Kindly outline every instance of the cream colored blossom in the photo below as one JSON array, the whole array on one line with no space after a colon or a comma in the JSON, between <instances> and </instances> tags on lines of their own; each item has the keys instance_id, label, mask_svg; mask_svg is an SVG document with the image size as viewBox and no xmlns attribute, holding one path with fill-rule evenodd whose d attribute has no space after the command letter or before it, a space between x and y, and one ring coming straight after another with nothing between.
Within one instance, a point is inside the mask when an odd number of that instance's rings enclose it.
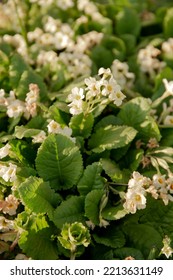
<instances>
[{"instance_id":1,"label":"cream colored blossom","mask_svg":"<svg viewBox=\"0 0 173 280\"><path fill-rule=\"evenodd\" d=\"M0 216L0 231L3 232L8 232L8 231L13 229L14 227L14 221L7 219L3 216Z\"/></svg>"},{"instance_id":2,"label":"cream colored blossom","mask_svg":"<svg viewBox=\"0 0 173 280\"><path fill-rule=\"evenodd\" d=\"M153 185L157 188L155 189L165 188L166 186L166 182L165 175L155 174L152 179Z\"/></svg>"},{"instance_id":3,"label":"cream colored blossom","mask_svg":"<svg viewBox=\"0 0 173 280\"><path fill-rule=\"evenodd\" d=\"M47 137L45 131L40 131L39 133L33 136L32 137L32 142L35 143L42 143L46 138Z\"/></svg>"},{"instance_id":4,"label":"cream colored blossom","mask_svg":"<svg viewBox=\"0 0 173 280\"><path fill-rule=\"evenodd\" d=\"M23 101L16 99L7 106L7 114L9 118L16 118L22 115L25 111L25 103Z\"/></svg>"},{"instance_id":5,"label":"cream colored blossom","mask_svg":"<svg viewBox=\"0 0 173 280\"><path fill-rule=\"evenodd\" d=\"M4 157L8 156L11 148L11 146L7 143L4 147L0 148L0 159L4 158Z\"/></svg>"},{"instance_id":6,"label":"cream colored blossom","mask_svg":"<svg viewBox=\"0 0 173 280\"><path fill-rule=\"evenodd\" d=\"M60 124L53 120L51 120L47 126L48 130L48 133L56 133L54 134L58 133L58 132L60 128Z\"/></svg>"},{"instance_id":7,"label":"cream colored blossom","mask_svg":"<svg viewBox=\"0 0 173 280\"><path fill-rule=\"evenodd\" d=\"M5 204L2 210L4 214L9 214L11 216L16 214L16 211L18 207L19 203L19 202L14 196L10 194L9 196L5 198Z\"/></svg>"},{"instance_id":8,"label":"cream colored blossom","mask_svg":"<svg viewBox=\"0 0 173 280\"><path fill-rule=\"evenodd\" d=\"M130 72L129 71L129 67L127 63L126 62L122 62L117 59L115 60L114 60L111 66L111 69L113 76L117 82L121 87L123 89L127 88L131 88L133 85L133 84L135 77L134 73Z\"/></svg>"},{"instance_id":9,"label":"cream colored blossom","mask_svg":"<svg viewBox=\"0 0 173 280\"><path fill-rule=\"evenodd\" d=\"M163 54L164 53L170 55L172 55L173 51L173 38L169 38L168 40L163 42L161 47L162 47Z\"/></svg>"},{"instance_id":10,"label":"cream colored blossom","mask_svg":"<svg viewBox=\"0 0 173 280\"><path fill-rule=\"evenodd\" d=\"M165 88L166 91L171 95L173 95L173 81L169 81L169 83L167 79L163 79L162 81L163 81Z\"/></svg>"},{"instance_id":11,"label":"cream colored blossom","mask_svg":"<svg viewBox=\"0 0 173 280\"><path fill-rule=\"evenodd\" d=\"M173 126L173 115L167 115L164 120L163 123L165 125Z\"/></svg>"},{"instance_id":12,"label":"cream colored blossom","mask_svg":"<svg viewBox=\"0 0 173 280\"><path fill-rule=\"evenodd\" d=\"M17 178L16 174L17 168L17 166L15 164L9 163L9 166L0 164L0 175L3 179L4 181L9 182L14 182Z\"/></svg>"},{"instance_id":13,"label":"cream colored blossom","mask_svg":"<svg viewBox=\"0 0 173 280\"><path fill-rule=\"evenodd\" d=\"M165 236L163 240L163 242L162 240L164 246L163 247L161 250L160 254L163 254L168 258L172 256L173 250L170 245L171 241L171 239L167 236Z\"/></svg>"}]
</instances>

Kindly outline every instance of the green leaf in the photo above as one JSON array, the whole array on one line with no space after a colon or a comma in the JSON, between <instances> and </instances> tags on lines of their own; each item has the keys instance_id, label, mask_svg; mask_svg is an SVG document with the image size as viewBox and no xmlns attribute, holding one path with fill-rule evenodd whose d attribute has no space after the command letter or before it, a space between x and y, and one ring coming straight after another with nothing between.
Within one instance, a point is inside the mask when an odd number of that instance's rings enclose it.
<instances>
[{"instance_id":1,"label":"green leaf","mask_svg":"<svg viewBox=\"0 0 173 280\"><path fill-rule=\"evenodd\" d=\"M100 128L102 127L103 128L109 125L123 125L123 121L119 118L113 115L109 115L107 116L102 118L94 127L94 131L95 131Z\"/></svg>"},{"instance_id":2,"label":"green leaf","mask_svg":"<svg viewBox=\"0 0 173 280\"><path fill-rule=\"evenodd\" d=\"M92 114L91 113L85 116L84 115L83 113L82 113L78 115L74 115L71 119L69 125L73 131L73 135L76 136L83 136L81 137L88 138L90 136L94 121L94 118Z\"/></svg>"},{"instance_id":3,"label":"green leaf","mask_svg":"<svg viewBox=\"0 0 173 280\"><path fill-rule=\"evenodd\" d=\"M68 137L60 134L54 135L56 134L50 134L45 140L39 148L36 160L36 167L39 174L45 181L50 181L51 186L56 189L68 189L72 187L72 186L76 184L81 174L83 168L82 163L82 158L78 148Z\"/></svg>"},{"instance_id":4,"label":"green leaf","mask_svg":"<svg viewBox=\"0 0 173 280\"><path fill-rule=\"evenodd\" d=\"M144 259L143 255L140 250L136 249L137 248L124 247L123 248L119 248L114 250L115 257L117 257L121 259L122 260L123 260L127 257L131 256L132 257L136 260L142 260Z\"/></svg>"},{"instance_id":5,"label":"green leaf","mask_svg":"<svg viewBox=\"0 0 173 280\"><path fill-rule=\"evenodd\" d=\"M159 200L151 199L153 198L148 198L147 201L148 207L141 212L142 216L140 218L140 222L143 223L147 223L151 225L157 229L159 231L165 235L169 235L168 236L172 233L173 223L173 203L171 202L167 205L164 204L163 201Z\"/></svg>"},{"instance_id":6,"label":"green leaf","mask_svg":"<svg viewBox=\"0 0 173 280\"><path fill-rule=\"evenodd\" d=\"M15 129L14 136L19 139L25 138L23 137L29 138L38 134L42 131L41 130L32 128L28 128L22 125L23 126L16 126Z\"/></svg>"},{"instance_id":7,"label":"green leaf","mask_svg":"<svg viewBox=\"0 0 173 280\"><path fill-rule=\"evenodd\" d=\"M126 34L132 34L136 36L136 37L139 35L141 27L141 24L140 19L136 11L133 9L126 7L123 9L117 14L116 19L115 29L117 34L119 35Z\"/></svg>"},{"instance_id":8,"label":"green leaf","mask_svg":"<svg viewBox=\"0 0 173 280\"><path fill-rule=\"evenodd\" d=\"M122 106L122 108L118 116L119 117L123 120L125 125L128 125L134 127L139 132L138 135L141 138L145 141L147 141L151 138L155 138L159 141L161 137L159 129L157 124L153 118L149 115L150 113L151 108L149 103L147 99L142 97L138 97L131 100Z\"/></svg>"},{"instance_id":9,"label":"green leaf","mask_svg":"<svg viewBox=\"0 0 173 280\"><path fill-rule=\"evenodd\" d=\"M12 56L9 69L10 81L12 88L17 88L22 74L23 74L23 72L30 69L30 68L26 62L24 60L22 56L16 53ZM27 90L26 94L28 92L28 88Z\"/></svg>"},{"instance_id":10,"label":"green leaf","mask_svg":"<svg viewBox=\"0 0 173 280\"><path fill-rule=\"evenodd\" d=\"M112 248L119 248L124 246L125 242L125 240L123 232L117 229L117 226L113 225L115 226L110 226L106 228L106 230L101 229L99 233L97 234L93 234L93 236L96 242Z\"/></svg>"},{"instance_id":11,"label":"green leaf","mask_svg":"<svg viewBox=\"0 0 173 280\"><path fill-rule=\"evenodd\" d=\"M113 250L109 247L103 245L101 247L100 244L97 244L91 248L92 258L94 260L113 260Z\"/></svg>"},{"instance_id":12,"label":"green leaf","mask_svg":"<svg viewBox=\"0 0 173 280\"><path fill-rule=\"evenodd\" d=\"M144 121L145 121L147 114L149 114L151 108L149 103L147 99L143 97L136 97L128 102L122 106L120 113L119 112L118 117L122 119L126 125L132 126L136 128L139 128L141 123Z\"/></svg>"},{"instance_id":13,"label":"green leaf","mask_svg":"<svg viewBox=\"0 0 173 280\"><path fill-rule=\"evenodd\" d=\"M89 146L94 152L98 153L102 152L107 149L109 150L118 148L123 147L130 143L135 137L137 133L137 132L134 128L126 126L117 126L109 125L109 126L102 128L98 129L91 137L89 141Z\"/></svg>"},{"instance_id":14,"label":"green leaf","mask_svg":"<svg viewBox=\"0 0 173 280\"><path fill-rule=\"evenodd\" d=\"M100 223L100 205L101 199L104 193L104 191L102 190L92 190L92 191L88 193L85 199L85 214L88 219L92 221L91 222L95 224L95 225L99 225Z\"/></svg>"},{"instance_id":15,"label":"green leaf","mask_svg":"<svg viewBox=\"0 0 173 280\"><path fill-rule=\"evenodd\" d=\"M124 217L127 213L125 209L123 208L122 204L117 205L119 206L109 206L109 205L104 208L102 212L102 217L107 220L118 220Z\"/></svg>"},{"instance_id":16,"label":"green leaf","mask_svg":"<svg viewBox=\"0 0 173 280\"><path fill-rule=\"evenodd\" d=\"M164 18L163 24L163 28L164 34L166 38L173 37L173 7L170 7L167 11L166 16Z\"/></svg>"},{"instance_id":17,"label":"green leaf","mask_svg":"<svg viewBox=\"0 0 173 280\"><path fill-rule=\"evenodd\" d=\"M34 228L34 224L27 230L22 231L18 243L23 252L24 253L29 257L36 260L55 260L58 258L57 249L55 245L51 239L53 232L49 227L49 226L45 220L45 219L46 218L37 216L33 222L31 223L39 223L39 228L35 227Z\"/></svg>"},{"instance_id":18,"label":"green leaf","mask_svg":"<svg viewBox=\"0 0 173 280\"><path fill-rule=\"evenodd\" d=\"M19 187L19 193L23 204L33 212L38 213L36 214L43 213L47 213L51 220L53 213L54 209L53 205L56 200L56 206L60 200L60 196L57 194L50 188L49 183L43 181L42 179L34 177L30 177L24 181Z\"/></svg>"},{"instance_id":19,"label":"green leaf","mask_svg":"<svg viewBox=\"0 0 173 280\"><path fill-rule=\"evenodd\" d=\"M162 237L156 229L150 225L144 224L127 224L123 227L124 229L125 234L126 234L129 241L130 246L134 246L134 248L138 249L142 252L143 252L145 258L147 258L152 248L155 248L156 250L156 254L160 254L159 253L163 245L162 242Z\"/></svg>"},{"instance_id":20,"label":"green leaf","mask_svg":"<svg viewBox=\"0 0 173 280\"><path fill-rule=\"evenodd\" d=\"M94 61L98 68L102 67L106 68L111 66L109 65L111 65L114 58L112 52L105 47L101 45L97 45L99 46L95 46L92 50L91 55L91 59Z\"/></svg>"},{"instance_id":21,"label":"green leaf","mask_svg":"<svg viewBox=\"0 0 173 280\"><path fill-rule=\"evenodd\" d=\"M104 185L104 181L103 177L101 177L102 168L100 163L98 162L96 162L91 165L88 165L84 171L83 175L80 180L77 187L79 192L81 195L85 195L91 191L91 190L98 189L103 189Z\"/></svg>"},{"instance_id":22,"label":"green leaf","mask_svg":"<svg viewBox=\"0 0 173 280\"><path fill-rule=\"evenodd\" d=\"M123 169L123 170L119 168L118 164L108 159L104 159L104 158L100 161L102 162L102 166L107 175L111 178L113 182L122 183L127 183L129 179L131 174L129 170Z\"/></svg>"},{"instance_id":23,"label":"green leaf","mask_svg":"<svg viewBox=\"0 0 173 280\"><path fill-rule=\"evenodd\" d=\"M62 228L65 223L82 222L86 221L85 220L84 215L84 198L82 197L73 196L71 197L65 201L64 201L58 206L54 212L54 214L53 221L58 228Z\"/></svg>"}]
</instances>

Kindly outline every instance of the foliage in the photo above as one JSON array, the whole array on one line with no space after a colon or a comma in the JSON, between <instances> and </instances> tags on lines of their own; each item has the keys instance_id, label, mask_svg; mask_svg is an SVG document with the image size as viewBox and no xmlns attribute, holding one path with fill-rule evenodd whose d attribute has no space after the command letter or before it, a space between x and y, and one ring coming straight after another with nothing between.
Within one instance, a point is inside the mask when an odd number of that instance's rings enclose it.
<instances>
[{"instance_id":1,"label":"foliage","mask_svg":"<svg viewBox=\"0 0 173 280\"><path fill-rule=\"evenodd\" d=\"M173 259L173 235L172 231L173 223L173 101L173 8L172 1L136 1L129 0L95 1L55 1L7 0L0 4L0 54L0 254L2 259L17 259L21 253L28 259L129 259Z\"/></svg>"}]
</instances>

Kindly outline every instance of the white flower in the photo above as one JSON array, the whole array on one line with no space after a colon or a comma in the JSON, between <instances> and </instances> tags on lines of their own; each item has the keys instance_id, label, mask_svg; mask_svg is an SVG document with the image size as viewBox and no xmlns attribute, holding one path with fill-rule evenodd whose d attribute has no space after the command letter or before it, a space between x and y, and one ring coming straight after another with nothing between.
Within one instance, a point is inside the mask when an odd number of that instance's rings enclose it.
<instances>
[{"instance_id":1,"label":"white flower","mask_svg":"<svg viewBox=\"0 0 173 280\"><path fill-rule=\"evenodd\" d=\"M30 90L27 94L25 100L26 103L28 104L32 104L37 102L39 97L39 88L37 84L32 84L32 82L29 86L29 90Z\"/></svg>"},{"instance_id":2,"label":"white flower","mask_svg":"<svg viewBox=\"0 0 173 280\"><path fill-rule=\"evenodd\" d=\"M164 246L163 247L161 250L160 254L164 254L168 259L171 255L172 257L173 250L170 246L171 240L168 236L165 236L165 237L162 242L163 242Z\"/></svg>"},{"instance_id":3,"label":"white flower","mask_svg":"<svg viewBox=\"0 0 173 280\"><path fill-rule=\"evenodd\" d=\"M5 204L3 208L3 213L5 214L9 214L11 216L16 214L16 211L18 207L19 203L18 201L14 196L10 194L9 196L5 198Z\"/></svg>"},{"instance_id":4,"label":"white flower","mask_svg":"<svg viewBox=\"0 0 173 280\"><path fill-rule=\"evenodd\" d=\"M51 120L47 126L48 130L48 133L53 133L57 134L58 133L60 128L60 124L53 120Z\"/></svg>"},{"instance_id":5,"label":"white flower","mask_svg":"<svg viewBox=\"0 0 173 280\"><path fill-rule=\"evenodd\" d=\"M23 114L25 110L25 106L24 102L21 101L16 99L7 106L7 113L8 117L12 118L16 118Z\"/></svg>"},{"instance_id":6,"label":"white flower","mask_svg":"<svg viewBox=\"0 0 173 280\"><path fill-rule=\"evenodd\" d=\"M114 102L113 103L117 106L119 106L123 103L121 102L127 97L118 89L121 89L119 85L117 85L116 91L110 94L109 97L110 100Z\"/></svg>"},{"instance_id":7,"label":"white flower","mask_svg":"<svg viewBox=\"0 0 173 280\"><path fill-rule=\"evenodd\" d=\"M14 222L11 220L9 220L2 216L0 216L0 231L5 232L6 232L13 229L14 225Z\"/></svg>"},{"instance_id":8,"label":"white flower","mask_svg":"<svg viewBox=\"0 0 173 280\"><path fill-rule=\"evenodd\" d=\"M6 103L5 93L4 89L0 89L0 105L5 105Z\"/></svg>"},{"instance_id":9,"label":"white flower","mask_svg":"<svg viewBox=\"0 0 173 280\"><path fill-rule=\"evenodd\" d=\"M43 30L37 27L34 31L31 31L27 33L27 37L29 42L32 42L36 40L43 34Z\"/></svg>"},{"instance_id":10,"label":"white flower","mask_svg":"<svg viewBox=\"0 0 173 280\"><path fill-rule=\"evenodd\" d=\"M165 126L166 125L173 126L173 115L167 115L164 120L163 122Z\"/></svg>"},{"instance_id":11,"label":"white flower","mask_svg":"<svg viewBox=\"0 0 173 280\"><path fill-rule=\"evenodd\" d=\"M60 128L58 133L65 135L71 138L70 136L72 135L72 129L66 126L64 128Z\"/></svg>"},{"instance_id":12,"label":"white flower","mask_svg":"<svg viewBox=\"0 0 173 280\"><path fill-rule=\"evenodd\" d=\"M57 50L61 50L67 47L69 43L69 36L68 36L62 32L58 31L60 32L56 32L54 35L54 44Z\"/></svg>"},{"instance_id":13,"label":"white flower","mask_svg":"<svg viewBox=\"0 0 173 280\"><path fill-rule=\"evenodd\" d=\"M4 181L9 182L13 182L15 181L17 177L16 176L17 166L11 163L9 163L9 166L4 165L0 165L0 176L2 177Z\"/></svg>"},{"instance_id":14,"label":"white flower","mask_svg":"<svg viewBox=\"0 0 173 280\"><path fill-rule=\"evenodd\" d=\"M162 43L162 50L164 53L169 55L173 53L173 38L169 38L168 40Z\"/></svg>"},{"instance_id":15,"label":"white flower","mask_svg":"<svg viewBox=\"0 0 173 280\"><path fill-rule=\"evenodd\" d=\"M168 82L167 79L163 79L162 81L163 81L166 91L171 95L173 95L173 81Z\"/></svg>"},{"instance_id":16,"label":"white flower","mask_svg":"<svg viewBox=\"0 0 173 280\"><path fill-rule=\"evenodd\" d=\"M146 192L151 194L151 195L154 199L158 199L159 195L156 188L154 187L156 186L151 185L150 187L146 189Z\"/></svg>"},{"instance_id":17,"label":"white flower","mask_svg":"<svg viewBox=\"0 0 173 280\"><path fill-rule=\"evenodd\" d=\"M140 188L133 188L129 189L125 196L126 201L125 202L123 205L124 209L128 212L134 214L138 210L146 208L146 202L145 191L144 189L139 187Z\"/></svg>"},{"instance_id":18,"label":"white flower","mask_svg":"<svg viewBox=\"0 0 173 280\"><path fill-rule=\"evenodd\" d=\"M75 102L73 101L78 101L84 99L84 90L85 89L76 87L71 90L71 94L68 95L68 101Z\"/></svg>"},{"instance_id":19,"label":"white flower","mask_svg":"<svg viewBox=\"0 0 173 280\"><path fill-rule=\"evenodd\" d=\"M155 174L152 179L153 184L156 188L157 189L165 188L166 186L166 182L165 175L163 175Z\"/></svg>"},{"instance_id":20,"label":"white flower","mask_svg":"<svg viewBox=\"0 0 173 280\"><path fill-rule=\"evenodd\" d=\"M9 155L9 152L11 148L11 146L7 143L4 147L0 148L0 159L1 159Z\"/></svg>"},{"instance_id":21,"label":"white flower","mask_svg":"<svg viewBox=\"0 0 173 280\"><path fill-rule=\"evenodd\" d=\"M72 115L77 115L83 112L83 101L79 99L80 100L75 100L68 105L70 108L70 110L69 110Z\"/></svg>"},{"instance_id":22,"label":"white flower","mask_svg":"<svg viewBox=\"0 0 173 280\"><path fill-rule=\"evenodd\" d=\"M159 59L157 59L157 57L160 53L160 50L156 48L152 45L151 46L150 44L145 47L147 48L141 49L139 51L137 59L140 66L141 71L145 73L149 73L151 76L151 77L153 76L164 67L165 67L165 62L163 61L159 61Z\"/></svg>"},{"instance_id":23,"label":"white flower","mask_svg":"<svg viewBox=\"0 0 173 280\"><path fill-rule=\"evenodd\" d=\"M110 68L104 69L106 68L101 67L98 72L98 75L102 77L102 79L112 78L110 77L112 77L112 74Z\"/></svg>"},{"instance_id":24,"label":"white flower","mask_svg":"<svg viewBox=\"0 0 173 280\"><path fill-rule=\"evenodd\" d=\"M74 5L74 1L72 0L59 0L55 3L57 3L57 6L63 10L67 10L68 8L72 8Z\"/></svg>"},{"instance_id":25,"label":"white flower","mask_svg":"<svg viewBox=\"0 0 173 280\"><path fill-rule=\"evenodd\" d=\"M129 67L127 63L126 62L122 62L117 59L113 61L111 68L113 76L118 83L121 87L123 89L127 87L132 87L135 77L134 73L129 72Z\"/></svg>"},{"instance_id":26,"label":"white flower","mask_svg":"<svg viewBox=\"0 0 173 280\"><path fill-rule=\"evenodd\" d=\"M33 143L42 143L46 138L46 133L44 131L40 131L37 135L32 136L33 139L32 140Z\"/></svg>"},{"instance_id":27,"label":"white flower","mask_svg":"<svg viewBox=\"0 0 173 280\"><path fill-rule=\"evenodd\" d=\"M143 187L146 181L146 177L145 177L138 172L136 171L134 171L132 175L132 178L129 180L128 184L128 188L130 188Z\"/></svg>"},{"instance_id":28,"label":"white flower","mask_svg":"<svg viewBox=\"0 0 173 280\"><path fill-rule=\"evenodd\" d=\"M90 98L93 97L98 96L100 93L100 89L101 85L100 81L98 81L94 78L90 77L85 79L85 83L87 87L86 88L87 91L88 89L87 94L86 96L88 100Z\"/></svg>"},{"instance_id":29,"label":"white flower","mask_svg":"<svg viewBox=\"0 0 173 280\"><path fill-rule=\"evenodd\" d=\"M169 192L169 193L173 194L173 177L169 177L167 180L167 189Z\"/></svg>"},{"instance_id":30,"label":"white flower","mask_svg":"<svg viewBox=\"0 0 173 280\"><path fill-rule=\"evenodd\" d=\"M108 79L110 80L105 80L103 83L103 87L102 92L101 92L103 96L107 96L115 92L117 92L121 90L121 88L113 78Z\"/></svg>"}]
</instances>

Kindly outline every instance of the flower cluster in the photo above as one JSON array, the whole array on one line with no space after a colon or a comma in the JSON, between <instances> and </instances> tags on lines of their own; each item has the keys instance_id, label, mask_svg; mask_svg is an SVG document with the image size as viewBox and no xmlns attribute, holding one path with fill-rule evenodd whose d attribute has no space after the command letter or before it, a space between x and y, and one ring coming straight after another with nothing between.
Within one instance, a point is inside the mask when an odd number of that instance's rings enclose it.
<instances>
[{"instance_id":1,"label":"flower cluster","mask_svg":"<svg viewBox=\"0 0 173 280\"><path fill-rule=\"evenodd\" d=\"M161 52L159 49L154 47L154 46L150 44L145 47L147 48L140 49L138 53L137 59L140 66L140 70L145 73L149 74L150 78L154 78L166 65L167 64L163 61L160 61L158 58Z\"/></svg>"},{"instance_id":2,"label":"flower cluster","mask_svg":"<svg viewBox=\"0 0 173 280\"><path fill-rule=\"evenodd\" d=\"M124 209L129 213L135 214L137 210L138 210L146 208L147 198L146 200L147 193L151 194L151 195L154 199L158 199L158 198L162 199L163 203L166 205L170 202L168 201L173 201L173 177L169 176L166 180L165 175L163 175L155 174L152 179L146 177L135 171L132 176L128 183L128 189L126 194L125 195L125 201L123 205Z\"/></svg>"},{"instance_id":3,"label":"flower cluster","mask_svg":"<svg viewBox=\"0 0 173 280\"><path fill-rule=\"evenodd\" d=\"M91 77L85 79L85 89L76 87L72 89L72 90L68 97L68 101L71 102L68 106L70 107L70 113L73 115L77 115L81 113L85 113L83 114L89 113L94 111L99 104L99 106L103 105L105 106L107 105L111 102L117 106L120 106L125 97L125 96L122 92L120 86L115 79L114 79L110 69L108 68L109 69L100 68L98 72L99 79L98 79Z\"/></svg>"},{"instance_id":4,"label":"flower cluster","mask_svg":"<svg viewBox=\"0 0 173 280\"><path fill-rule=\"evenodd\" d=\"M131 72L129 72L129 67L127 63L125 62L121 62L120 60L116 59L115 59L112 64L111 66L111 70L114 78L120 85L123 90L127 88L132 88L135 78L135 74Z\"/></svg>"},{"instance_id":5,"label":"flower cluster","mask_svg":"<svg viewBox=\"0 0 173 280\"><path fill-rule=\"evenodd\" d=\"M19 99L16 98L14 91L10 91L9 96L7 97L5 97L6 95L5 91L2 89L1 88L0 93L2 98L1 105L5 106L7 111L7 116L10 118L17 118L23 115L26 119L28 119L37 115L37 104L39 97L39 89L37 84L32 84L32 82L29 86L29 91L26 95L25 101L23 101Z\"/></svg>"}]
</instances>

